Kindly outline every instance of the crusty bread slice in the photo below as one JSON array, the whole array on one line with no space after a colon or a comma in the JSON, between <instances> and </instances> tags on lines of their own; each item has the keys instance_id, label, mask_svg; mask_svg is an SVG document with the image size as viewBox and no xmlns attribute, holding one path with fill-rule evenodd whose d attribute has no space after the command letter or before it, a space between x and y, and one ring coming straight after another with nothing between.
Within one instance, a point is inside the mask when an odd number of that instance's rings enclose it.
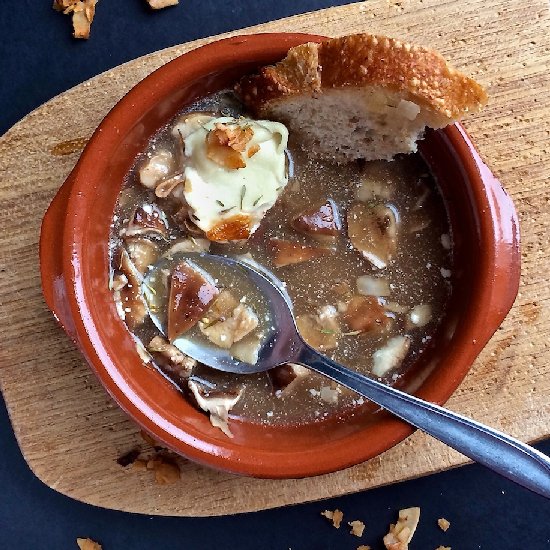
<instances>
[{"instance_id":1,"label":"crusty bread slice","mask_svg":"<svg viewBox=\"0 0 550 550\"><path fill-rule=\"evenodd\" d=\"M421 138L426 127L439 128L446 126L469 112L476 112L487 102L487 96L483 88L473 80L449 66L441 55L429 49L404 43L389 37L360 34L327 40L321 43L307 43L290 49L285 59L275 65L261 68L257 74L245 77L236 85L236 91L247 107L260 117L284 121L311 155L343 162L359 159L391 159L397 154L417 151L416 141Z\"/></svg>"}]
</instances>

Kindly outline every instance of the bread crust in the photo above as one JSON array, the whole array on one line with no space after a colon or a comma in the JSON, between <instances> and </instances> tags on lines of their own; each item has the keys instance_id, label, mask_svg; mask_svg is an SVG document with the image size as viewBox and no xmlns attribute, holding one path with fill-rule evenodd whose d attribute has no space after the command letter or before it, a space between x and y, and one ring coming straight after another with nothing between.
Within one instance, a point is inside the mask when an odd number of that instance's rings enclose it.
<instances>
[{"instance_id":1,"label":"bread crust","mask_svg":"<svg viewBox=\"0 0 550 550\"><path fill-rule=\"evenodd\" d=\"M293 96L306 94L314 96L331 89L358 88L373 86L384 88L402 94L404 98L420 105L430 111L451 121L469 112L476 112L487 102L487 94L481 85L450 66L440 54L424 47L408 44L392 38L367 34L359 34L326 40L320 43L307 43L290 49L285 59L274 65L261 68L257 74L243 77L236 87L236 91L248 108L258 115L266 116L273 105Z\"/></svg>"}]
</instances>

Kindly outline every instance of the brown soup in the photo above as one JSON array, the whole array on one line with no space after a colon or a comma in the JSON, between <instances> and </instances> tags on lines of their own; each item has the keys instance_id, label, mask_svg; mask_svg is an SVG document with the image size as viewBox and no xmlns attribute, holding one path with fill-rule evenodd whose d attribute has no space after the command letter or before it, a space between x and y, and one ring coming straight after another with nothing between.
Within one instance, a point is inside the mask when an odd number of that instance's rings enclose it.
<instances>
[{"instance_id":1,"label":"brown soup","mask_svg":"<svg viewBox=\"0 0 550 550\"><path fill-rule=\"evenodd\" d=\"M144 361L150 361L182 391L182 398L188 398L212 412L200 399L223 399L222 408L231 409L230 416L257 423L292 424L315 422L363 403L364 399L316 374L296 367L280 368L274 372L251 375L228 375L199 365L173 348L148 316L148 307L156 307L141 295L149 291L142 286L150 265L174 250L194 251L207 250L214 254L249 255L283 281L293 301L299 329L306 341L339 363L392 384L409 369L434 336L449 299L452 263L450 229L444 204L435 183L419 155L402 156L389 163L385 161L339 165L309 159L290 134L287 153L288 184L249 239L223 243L209 241L194 222L183 202L182 138L173 136L173 126L182 119L180 115L158 132L128 174L113 217L111 246L112 256L112 286L119 312L136 338ZM194 329L199 339L212 320L211 308L227 309L216 321L225 320L240 305L240 312L251 316L262 311L261 304L246 300L249 293L235 281L224 281L223 273L216 274L218 293L198 316L199 324ZM237 117L245 113L231 92L220 92L201 101L185 110ZM244 342L261 334L261 322L242 337ZM153 157L157 164L140 174ZM230 295L230 307L221 303ZM141 181L155 182L147 188Z\"/></svg>"}]
</instances>

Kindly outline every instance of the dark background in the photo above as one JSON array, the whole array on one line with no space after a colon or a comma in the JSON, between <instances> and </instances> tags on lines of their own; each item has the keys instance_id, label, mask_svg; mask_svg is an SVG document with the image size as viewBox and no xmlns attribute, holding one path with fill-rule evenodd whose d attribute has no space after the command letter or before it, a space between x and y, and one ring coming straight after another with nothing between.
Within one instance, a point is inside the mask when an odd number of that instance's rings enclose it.
<instances>
[{"instance_id":1,"label":"dark background","mask_svg":"<svg viewBox=\"0 0 550 550\"><path fill-rule=\"evenodd\" d=\"M142 516L95 508L69 499L44 486L28 469L17 446L4 405L0 401L0 550L76 549L76 537L90 537L102 543L105 550L178 549L261 549L294 550L355 549L360 544L370 544L374 550L381 548L381 538L401 507L421 506L421 521L410 550L434 550L440 545L451 546L453 550L536 550L550 548L550 502L519 488L478 466L469 466L445 473L328 501L250 514L217 518L166 518ZM51 10L51 0L1 1L0 8L0 134L33 109L62 91L123 62L175 44L311 10L349 3L320 0L257 0L253 2L212 0L180 0L180 6L151 14L144 0L103 0L99 2L90 41L72 40L70 19ZM367 527L362 540L349 535L346 526L336 531L319 514L324 508L344 510L345 520L362 519ZM436 522L440 516L452 521L448 533L440 532ZM537 446L550 455L550 440Z\"/></svg>"}]
</instances>

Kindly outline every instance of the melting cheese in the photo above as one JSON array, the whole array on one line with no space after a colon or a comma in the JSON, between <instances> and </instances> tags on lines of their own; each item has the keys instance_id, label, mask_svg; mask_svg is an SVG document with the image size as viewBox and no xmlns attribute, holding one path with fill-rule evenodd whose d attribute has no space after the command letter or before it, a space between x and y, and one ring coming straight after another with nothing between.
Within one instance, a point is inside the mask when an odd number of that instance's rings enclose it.
<instances>
[{"instance_id":1,"label":"melting cheese","mask_svg":"<svg viewBox=\"0 0 550 550\"><path fill-rule=\"evenodd\" d=\"M213 240L221 241L248 238L258 226L265 213L272 207L288 182L285 153L288 139L288 130L282 123L262 120L257 121L245 118L220 117L211 119L184 138L185 180L184 195L194 222ZM244 167L236 168L228 168L209 158L207 139L209 132L216 129L220 123L230 130L251 128L253 134L240 153ZM225 226L229 227L236 219L247 227L242 231L228 230L224 232Z\"/></svg>"}]
</instances>

